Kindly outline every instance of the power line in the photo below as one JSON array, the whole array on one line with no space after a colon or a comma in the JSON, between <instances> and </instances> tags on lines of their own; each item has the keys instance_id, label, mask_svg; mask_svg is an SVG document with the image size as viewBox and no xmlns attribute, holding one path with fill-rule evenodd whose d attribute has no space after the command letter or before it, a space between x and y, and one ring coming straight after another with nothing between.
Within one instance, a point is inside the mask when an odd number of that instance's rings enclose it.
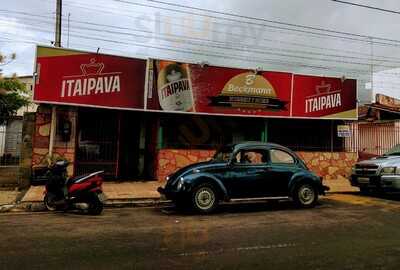
<instances>
[{"instance_id":1,"label":"power line","mask_svg":"<svg viewBox=\"0 0 400 270\"><path fill-rule=\"evenodd\" d=\"M352 2L337 0L329 0L331 1L343 4L345 4L360 7L370 9L379 11L384 12L396 14L400 15L400 11L398 11L386 9L381 8L367 5L360 4ZM149 1L151 0L147 0Z\"/></svg>"},{"instance_id":2,"label":"power line","mask_svg":"<svg viewBox=\"0 0 400 270\"><path fill-rule=\"evenodd\" d=\"M338 49L324 47L314 46L302 43L292 42L284 40L279 40L267 38L256 36L246 35L234 33L230 33L231 36L235 36L243 38L248 38L258 40L266 41L272 43L287 44L287 45L304 47L312 49L316 49L320 50L340 52L361 55L366 56L370 56L370 54L364 53L357 51ZM162 23L170 25L174 25L179 27L198 30L203 31L204 29L196 27L190 27L186 24L180 24L174 23L170 21L165 21L149 19L149 21L152 21L156 23ZM109 10L99 9L95 9L91 6L68 4L70 6L74 7L78 7L106 13L108 14L111 12ZM208 29L208 31L213 33L226 35L226 31L217 31L213 29ZM385 58L394 59L391 55L390 57L379 55L374 55L375 59L381 58ZM133 18L137 18L126 14L118 12L113 13ZM171 16L162 15L163 17L172 18L176 18ZM140 12L130 11L130 13L135 13L144 14ZM203 21L191 19L191 21L194 21L205 22ZM218 23L218 24L231 26L232 25ZM312 54L316 54L318 53L312 52L306 52ZM276 32L270 30L268 32ZM212 42L218 42L213 40L212 40ZM96 6L100 8L102 6ZM278 33L284 33L279 31ZM350 57L348 56L342 56L345 57Z\"/></svg>"},{"instance_id":3,"label":"power line","mask_svg":"<svg viewBox=\"0 0 400 270\"><path fill-rule=\"evenodd\" d=\"M269 62L267 63L271 63L271 61L274 61L274 63L283 64L293 66L299 66L308 68L325 69L330 69L332 68L322 66L304 65L305 64L299 65L299 63L289 62L291 63L286 62L268 59ZM225 55L218 55L220 56L212 55L208 55L210 56L228 58L232 58L228 55L224 54ZM237 60L243 61L247 61L251 62L253 60L248 60L251 58L245 58L247 59L241 58ZM144 47L149 47L142 44L138 45L134 44L133 46ZM180 52L186 53L190 53L190 51L182 51ZM252 62L261 62L263 61L259 61L259 59L255 59L257 60ZM124 43L127 45L132 45L132 43ZM155 49L159 49L161 50L165 48L152 48ZM92 30L95 31L101 32L101 30ZM108 40L105 42L110 42L110 40ZM365 71L363 71L361 72L365 73ZM207 52L205 53L209 53L211 52ZM119 34L117 33L116 33L114 34Z\"/></svg>"},{"instance_id":4,"label":"power line","mask_svg":"<svg viewBox=\"0 0 400 270\"><path fill-rule=\"evenodd\" d=\"M260 46L254 46L248 45L244 46L240 45L234 46L210 45L211 44L198 43L194 44L193 42L186 41L182 41L182 43L188 43L192 45L207 46L218 48L222 48L232 50L242 50L246 48L255 48L256 50L247 50L254 53L273 54L278 55L280 54L268 52L271 50L276 50L285 52L315 55L321 56L343 58L363 60L384 62L399 63L399 61L395 61L396 58L390 57L380 56L376 56L372 59L368 58L358 57L343 55L328 54L299 50L285 49L272 47ZM86 22L87 21L72 20L73 22L103 27L107 27L141 32L149 34L156 34L160 36L171 36L175 38L182 39L188 39L222 44L226 44L226 42L220 42L208 39L201 38L197 38L185 36L172 34L158 33L154 33L151 31L146 31L138 29L133 29L125 27L119 27L110 25L94 23ZM81 30L82 29L86 30L102 32L106 32L112 34L126 35L131 36L135 36L143 38L149 38L146 36L139 36L131 33L106 30L105 29L101 30L79 26ZM293 55L282 55L280 56L294 57L312 60L326 61L328 59L321 59L309 57ZM168 41L175 41L169 38L162 38L158 37L157 39ZM340 62L344 62L352 64L360 64L347 61L338 61ZM380 59L378 57L388 58L392 60L386 60ZM46 22L35 20L44 23L52 24L52 22ZM264 50L268 51L256 51L257 49ZM384 66L380 64L376 64L376 65ZM363 55L368 55L366 54L360 54Z\"/></svg>"},{"instance_id":5,"label":"power line","mask_svg":"<svg viewBox=\"0 0 400 270\"><path fill-rule=\"evenodd\" d=\"M146 45L134 42L130 42L118 41L111 39L96 37L89 37L85 35L79 34L71 34L71 36L76 37L84 39L101 41L118 44L132 46L168 51L193 55L209 56L214 57L226 59L231 59L249 62L260 63L264 63L288 66L297 67L316 69L321 70L335 70L338 72L343 72L343 69L339 69L336 67L332 67L312 65L302 63L298 62L288 61L283 61L274 59L262 58L255 58L245 57L242 55L226 54L200 50L192 50L194 49L185 50L181 48L173 46L165 46L161 47L152 45ZM362 74L366 74L369 70L355 70L347 69L345 73Z\"/></svg>"},{"instance_id":6,"label":"power line","mask_svg":"<svg viewBox=\"0 0 400 270\"><path fill-rule=\"evenodd\" d=\"M207 9L189 6L161 1L155 0L147 0L148 2L152 2L165 5L172 6L205 12L222 15L258 21L271 23L293 27L324 32L326 32L348 36L352 36L356 37L369 39L372 38L379 40L394 42L398 43L400 40L396 40L378 37L375 37L364 35L347 32L333 30L296 24L283 22L248 16L241 15L233 13L224 12ZM138 3L133 3L129 1L123 0L115 0L113 1L134 4ZM233 21L242 23L246 23L260 25L253 22L241 21L233 20ZM231 20L233 19L212 16L211 17L219 19ZM317 33L324 35L332 37L337 37L337 36L320 33ZM201 16L210 16L203 14L194 14ZM291 29L287 29L294 31L300 31L302 30ZM262 27L267 25L261 24ZM347 38L352 39L347 37L340 37L343 38ZM307 31L301 31L307 33Z\"/></svg>"},{"instance_id":7,"label":"power line","mask_svg":"<svg viewBox=\"0 0 400 270\"><path fill-rule=\"evenodd\" d=\"M324 66L319 66L305 65L301 63L289 62L291 63L276 60L272 59L268 59L267 62L282 65L300 67L298 66L309 68L319 69L324 69L328 70L332 69L332 68ZM249 58L242 58L236 57L235 59L243 61L252 62L266 62L262 59L256 58L251 59ZM232 55L225 55L227 54L217 56L215 53L212 56L209 52L197 51L200 52L204 55L208 52L208 56L219 57L227 58L226 57L232 58ZM341 72L348 74L349 73L355 74L356 72L349 69L341 69ZM142 44L136 44L128 43L124 42L123 44L136 46L139 47L149 47ZM190 54L190 51L193 52L193 50L188 51L181 51L181 52ZM164 50L164 48L163 48L158 47L154 49L160 49ZM362 71L363 75L364 74L368 71ZM360 70L356 71L361 75ZM110 40L106 40L104 41L111 42L111 40ZM85 37L83 37L79 35L79 37L83 38ZM339 68L335 68L336 71ZM173 48L177 48L179 47L175 47Z\"/></svg>"},{"instance_id":8,"label":"power line","mask_svg":"<svg viewBox=\"0 0 400 270\"><path fill-rule=\"evenodd\" d=\"M281 53L277 53L268 51L261 50L247 49L247 52L255 53L260 54L267 54L275 56L296 58L300 59L321 61L326 62L333 62L345 64L350 64L359 65L370 66L370 63L364 63L351 61L330 59L324 58L318 58L306 56L298 55L294 55ZM194 46L198 46L209 47L220 49L240 51L244 50L241 48L233 47L229 47L221 45L208 44L202 43L198 43L187 40L180 40L180 42ZM101 30L92 28L84 27L80 27L80 29L98 32L103 33L108 33L128 36L138 38L148 38L148 36L135 34L131 33L123 32L110 31L105 29ZM159 37L158 39L168 42L174 42L174 40L170 38ZM381 64L375 64L382 67L392 68L391 69L398 68L395 66L389 66ZM101 24L93 24L100 26L108 26ZM31 25L24 27L33 27ZM396 63L400 63L400 62L390 61ZM365 60L370 60L368 59L362 59ZM81 31L77 33L82 33ZM182 37L181 35L177 37ZM74 31L75 33L78 31Z\"/></svg>"},{"instance_id":9,"label":"power line","mask_svg":"<svg viewBox=\"0 0 400 270\"><path fill-rule=\"evenodd\" d=\"M328 70L331 69L330 67L322 66L305 65L301 63L290 62L290 66L305 67L309 68L326 69ZM201 52L203 55L208 54L208 56L219 57L228 57L232 58L231 55L227 55L225 54L221 56L222 55L211 54L209 54L214 52L206 52L197 50L197 52ZM269 63L273 63L277 64L282 65L283 62L284 65L288 65L288 62L284 62L273 59L267 59L269 60L265 60ZM263 60L258 58L256 60L252 60L248 58L244 58L246 59L236 57L237 60L252 62L263 62ZM134 46L141 47L149 47L143 44L132 44L132 42L128 43L124 42L123 44L130 44ZM348 69L346 69L345 73L351 72L354 73L354 72ZM155 49L164 50L164 48L156 47L158 48L152 48ZM87 38L87 36L82 37L81 35L76 35L79 37L83 38ZM109 42L111 41L109 40L101 39L104 41ZM178 47L174 47L172 48L180 49L182 49ZM366 73L368 71L362 71L362 73ZM187 51L183 51L181 52L188 53ZM43 31L42 27L41 29L40 27L40 31ZM80 34L82 33L80 32L76 32ZM193 52L193 49L189 50ZM46 31L49 32L51 31Z\"/></svg>"},{"instance_id":10,"label":"power line","mask_svg":"<svg viewBox=\"0 0 400 270\"><path fill-rule=\"evenodd\" d=\"M400 47L400 45L396 44L392 44L384 43L379 42L379 43L375 41L374 44L384 45L385 46L389 46ZM45 16L39 15L35 15L24 12L20 12L14 11L17 13L22 13L22 15L32 16L47 17ZM292 42L294 46L306 46L308 45L300 44L295 44ZM363 55L369 55L367 54L358 53L356 54ZM283 41L275 41L275 42L286 43ZM353 51L352 51L348 53L357 53ZM317 46L308 46L314 48ZM249 37L254 38L256 37L246 36ZM268 41L268 39L264 39L266 38L262 39ZM224 34L227 34L223 32L221 32ZM135 4L137 3L133 3L131 4ZM231 33L232 35L235 33ZM238 35L236 36L240 36L242 35ZM217 31L212 31L215 32ZM140 5L142 5L141 3ZM1 9L0 11L2 11ZM5 11L4 9L3 11ZM295 31L294 29L293 31ZM269 41L271 41L270 39ZM275 40L271 40L273 41ZM364 40L363 42L365 42ZM333 48L332 50L334 50ZM340 51L339 49L338 51Z\"/></svg>"}]
</instances>

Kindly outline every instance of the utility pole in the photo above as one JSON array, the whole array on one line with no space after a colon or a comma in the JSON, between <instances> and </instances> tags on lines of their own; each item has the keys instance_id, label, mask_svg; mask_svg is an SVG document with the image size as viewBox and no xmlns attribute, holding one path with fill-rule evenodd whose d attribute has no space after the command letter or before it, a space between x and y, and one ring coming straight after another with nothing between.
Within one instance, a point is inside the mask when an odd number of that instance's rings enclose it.
<instances>
[{"instance_id":1,"label":"utility pole","mask_svg":"<svg viewBox=\"0 0 400 270\"><path fill-rule=\"evenodd\" d=\"M72 14L68 13L67 29L67 48L69 48L69 41L70 27L70 15Z\"/></svg>"},{"instance_id":2,"label":"utility pole","mask_svg":"<svg viewBox=\"0 0 400 270\"><path fill-rule=\"evenodd\" d=\"M61 47L61 40L62 22L62 0L57 0L56 7L56 17L55 36L55 47Z\"/></svg>"},{"instance_id":3,"label":"utility pole","mask_svg":"<svg viewBox=\"0 0 400 270\"><path fill-rule=\"evenodd\" d=\"M62 0L57 0L56 5L56 16L55 37L55 44L54 42L55 47L61 47L61 41L62 19ZM52 105L51 122L50 134L49 143L49 154L50 158L53 154L53 151L56 132L57 126L57 110L56 105Z\"/></svg>"}]
</instances>

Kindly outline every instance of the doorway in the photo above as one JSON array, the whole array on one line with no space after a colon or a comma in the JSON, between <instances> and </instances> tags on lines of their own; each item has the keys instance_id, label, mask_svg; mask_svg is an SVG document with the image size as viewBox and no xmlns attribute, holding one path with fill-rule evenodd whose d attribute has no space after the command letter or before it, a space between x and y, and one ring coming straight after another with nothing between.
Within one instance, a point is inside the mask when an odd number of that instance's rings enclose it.
<instances>
[{"instance_id":1,"label":"doorway","mask_svg":"<svg viewBox=\"0 0 400 270\"><path fill-rule=\"evenodd\" d=\"M75 174L79 175L92 172L98 170L105 170L105 179L126 181L143 180L150 180L153 176L152 168L154 164L155 151L152 147L153 144L148 140L155 136L150 136L152 131L150 117L141 112L121 111L101 109L95 109L83 108L79 110L76 152L76 165Z\"/></svg>"}]
</instances>

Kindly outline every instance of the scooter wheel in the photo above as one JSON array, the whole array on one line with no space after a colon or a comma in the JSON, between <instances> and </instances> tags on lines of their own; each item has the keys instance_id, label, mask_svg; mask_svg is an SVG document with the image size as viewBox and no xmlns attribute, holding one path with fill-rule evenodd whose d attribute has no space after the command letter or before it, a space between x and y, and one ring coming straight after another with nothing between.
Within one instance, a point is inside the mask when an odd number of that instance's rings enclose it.
<instances>
[{"instance_id":1,"label":"scooter wheel","mask_svg":"<svg viewBox=\"0 0 400 270\"><path fill-rule=\"evenodd\" d=\"M47 193L44 198L44 204L47 210L50 211L54 211L58 210L57 206L54 203L56 199L56 196L50 193Z\"/></svg>"},{"instance_id":2,"label":"scooter wheel","mask_svg":"<svg viewBox=\"0 0 400 270\"><path fill-rule=\"evenodd\" d=\"M97 196L98 195L93 195L89 200L88 205L89 203L88 213L92 215L99 215L102 213L103 209L103 204L99 199Z\"/></svg>"}]
</instances>

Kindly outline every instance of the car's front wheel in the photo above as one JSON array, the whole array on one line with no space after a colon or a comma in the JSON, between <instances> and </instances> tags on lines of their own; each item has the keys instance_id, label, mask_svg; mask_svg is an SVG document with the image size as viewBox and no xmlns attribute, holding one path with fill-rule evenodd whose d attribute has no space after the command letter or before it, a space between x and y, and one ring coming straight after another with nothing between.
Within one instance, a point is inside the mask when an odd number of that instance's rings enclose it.
<instances>
[{"instance_id":1,"label":"car's front wheel","mask_svg":"<svg viewBox=\"0 0 400 270\"><path fill-rule=\"evenodd\" d=\"M201 184L194 189L192 195L192 205L194 209L195 210L200 213L204 214L213 212L217 207L218 205L218 194L216 189L213 185L209 184Z\"/></svg>"},{"instance_id":2,"label":"car's front wheel","mask_svg":"<svg viewBox=\"0 0 400 270\"><path fill-rule=\"evenodd\" d=\"M317 202L318 198L318 194L316 188L312 185L307 183L303 183L303 184L298 185L296 189L294 190L293 199L297 206L305 208L309 208L314 207Z\"/></svg>"}]
</instances>

